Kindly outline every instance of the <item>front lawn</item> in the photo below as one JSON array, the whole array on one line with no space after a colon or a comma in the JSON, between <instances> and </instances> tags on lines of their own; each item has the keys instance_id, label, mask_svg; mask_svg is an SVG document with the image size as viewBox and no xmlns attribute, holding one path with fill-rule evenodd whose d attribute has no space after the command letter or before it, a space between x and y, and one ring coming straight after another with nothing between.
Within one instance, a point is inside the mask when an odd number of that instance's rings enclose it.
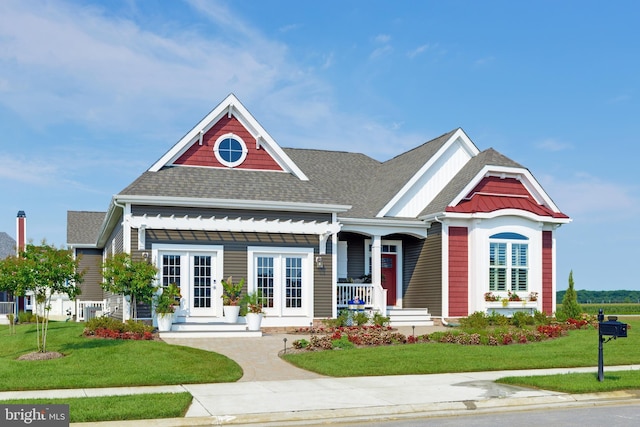
<instances>
[{"instance_id":1,"label":"front lawn","mask_svg":"<svg viewBox=\"0 0 640 427\"><path fill-rule=\"evenodd\" d=\"M390 345L386 346L292 353L284 355L284 359L298 367L325 375L339 377L387 375L403 375L457 372L570 367L597 366L598 360L598 331L593 328L569 331L567 336L540 342L496 346L478 345L466 345L443 343L425 343ZM640 364L640 353L636 350L640 345L640 336L634 332L640 328L640 321L632 320L627 322L632 326L627 338L621 338L605 344L604 354L605 366L619 365Z\"/></svg>"},{"instance_id":2,"label":"front lawn","mask_svg":"<svg viewBox=\"0 0 640 427\"><path fill-rule=\"evenodd\" d=\"M84 323L51 322L49 328L47 350L63 353L66 357L41 361L18 361L17 357L36 350L35 324L16 325L16 334L10 334L9 326L0 325L0 390L35 390L39 389L107 387L229 382L237 381L242 375L242 369L237 363L223 355L189 347L169 345L161 341L108 340L82 337Z\"/></svg>"}]
</instances>

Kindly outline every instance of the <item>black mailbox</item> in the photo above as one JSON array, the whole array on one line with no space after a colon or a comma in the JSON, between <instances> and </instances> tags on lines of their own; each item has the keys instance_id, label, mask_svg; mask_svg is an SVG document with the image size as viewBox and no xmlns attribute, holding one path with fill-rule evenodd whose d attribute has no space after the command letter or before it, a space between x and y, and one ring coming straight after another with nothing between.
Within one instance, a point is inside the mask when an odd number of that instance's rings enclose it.
<instances>
[{"instance_id":1,"label":"black mailbox","mask_svg":"<svg viewBox=\"0 0 640 427\"><path fill-rule=\"evenodd\" d=\"M610 321L599 322L599 331L600 335L606 336L619 337L627 337L627 324L614 320L608 320Z\"/></svg>"}]
</instances>

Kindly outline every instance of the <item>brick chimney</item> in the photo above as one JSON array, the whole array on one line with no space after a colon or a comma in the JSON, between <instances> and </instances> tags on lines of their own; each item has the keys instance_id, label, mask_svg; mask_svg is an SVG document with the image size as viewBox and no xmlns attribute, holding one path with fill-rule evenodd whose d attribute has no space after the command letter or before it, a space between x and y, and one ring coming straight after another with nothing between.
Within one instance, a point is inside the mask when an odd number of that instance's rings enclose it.
<instances>
[{"instance_id":1,"label":"brick chimney","mask_svg":"<svg viewBox=\"0 0 640 427\"><path fill-rule=\"evenodd\" d=\"M17 213L16 234L16 254L19 255L21 251L25 250L26 242L26 216L25 212L21 210Z\"/></svg>"}]
</instances>

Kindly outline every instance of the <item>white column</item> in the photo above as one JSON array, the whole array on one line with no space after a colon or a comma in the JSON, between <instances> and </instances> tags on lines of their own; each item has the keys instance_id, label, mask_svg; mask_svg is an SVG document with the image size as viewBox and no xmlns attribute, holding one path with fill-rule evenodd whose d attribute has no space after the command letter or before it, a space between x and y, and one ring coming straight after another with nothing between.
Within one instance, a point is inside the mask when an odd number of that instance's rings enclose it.
<instances>
[{"instance_id":1,"label":"white column","mask_svg":"<svg viewBox=\"0 0 640 427\"><path fill-rule=\"evenodd\" d=\"M381 281L381 235L372 235L371 262L371 272L372 284L375 290L376 298L374 306L380 309L382 315L386 317L387 308L386 291L382 288Z\"/></svg>"}]
</instances>

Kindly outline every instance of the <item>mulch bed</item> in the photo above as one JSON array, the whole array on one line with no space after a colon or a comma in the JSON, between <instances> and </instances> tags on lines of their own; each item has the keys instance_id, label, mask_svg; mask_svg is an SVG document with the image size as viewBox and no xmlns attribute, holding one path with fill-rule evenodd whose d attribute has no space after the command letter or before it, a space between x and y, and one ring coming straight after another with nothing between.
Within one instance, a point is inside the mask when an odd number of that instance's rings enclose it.
<instances>
[{"instance_id":1,"label":"mulch bed","mask_svg":"<svg viewBox=\"0 0 640 427\"><path fill-rule=\"evenodd\" d=\"M57 352L34 352L25 354L17 358L17 360L49 360L64 357L64 354Z\"/></svg>"}]
</instances>

